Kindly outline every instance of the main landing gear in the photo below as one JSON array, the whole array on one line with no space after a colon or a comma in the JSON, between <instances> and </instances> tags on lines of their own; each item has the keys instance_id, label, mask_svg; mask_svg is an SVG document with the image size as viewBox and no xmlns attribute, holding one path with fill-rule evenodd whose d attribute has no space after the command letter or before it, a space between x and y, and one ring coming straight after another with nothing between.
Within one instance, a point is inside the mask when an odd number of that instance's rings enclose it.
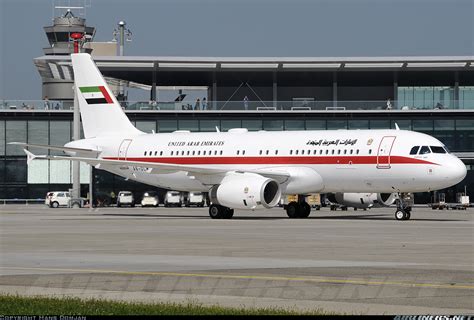
<instances>
[{"instance_id":1,"label":"main landing gear","mask_svg":"<svg viewBox=\"0 0 474 320\"><path fill-rule=\"evenodd\" d=\"M399 193L397 201L396 199L397 208L395 214L395 218L400 221L403 220L409 220L411 216L411 212L412 208L411 206L413 201L410 194L400 194Z\"/></svg>"},{"instance_id":2,"label":"main landing gear","mask_svg":"<svg viewBox=\"0 0 474 320\"><path fill-rule=\"evenodd\" d=\"M230 219L232 218L234 213L234 209L233 209L223 206L215 204L211 204L209 208L209 214L212 219Z\"/></svg>"},{"instance_id":3,"label":"main landing gear","mask_svg":"<svg viewBox=\"0 0 474 320\"><path fill-rule=\"evenodd\" d=\"M306 218L310 215L311 211L311 206L305 201L305 197L301 195L298 195L298 202L294 201L287 204L284 208L286 211L289 218Z\"/></svg>"}]
</instances>

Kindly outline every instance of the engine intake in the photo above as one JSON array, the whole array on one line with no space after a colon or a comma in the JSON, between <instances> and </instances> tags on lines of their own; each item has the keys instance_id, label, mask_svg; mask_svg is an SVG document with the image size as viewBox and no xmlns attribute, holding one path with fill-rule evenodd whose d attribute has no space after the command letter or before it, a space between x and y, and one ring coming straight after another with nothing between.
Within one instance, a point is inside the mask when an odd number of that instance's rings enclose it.
<instances>
[{"instance_id":1,"label":"engine intake","mask_svg":"<svg viewBox=\"0 0 474 320\"><path fill-rule=\"evenodd\" d=\"M209 196L212 203L217 204L231 208L244 209L257 209L272 208L280 201L281 195L280 185L275 180L251 173L233 173L228 175L222 180L220 185L216 185L211 188L209 192Z\"/></svg>"}]
</instances>

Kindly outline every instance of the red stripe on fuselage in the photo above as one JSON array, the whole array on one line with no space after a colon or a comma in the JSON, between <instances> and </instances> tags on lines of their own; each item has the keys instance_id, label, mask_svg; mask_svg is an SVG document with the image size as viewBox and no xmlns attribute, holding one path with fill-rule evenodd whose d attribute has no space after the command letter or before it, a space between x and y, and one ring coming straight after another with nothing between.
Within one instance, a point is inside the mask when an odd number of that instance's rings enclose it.
<instances>
[{"instance_id":1,"label":"red stripe on fuselage","mask_svg":"<svg viewBox=\"0 0 474 320\"><path fill-rule=\"evenodd\" d=\"M321 156L317 157L313 156L279 156L241 157L237 156L233 157L217 156L179 156L175 157L126 157L127 161L174 164L189 165L279 165L311 165L315 164L319 165L370 164L377 165L377 156ZM426 164L439 165L429 161L407 157L391 155L390 158L390 164ZM388 164L388 156L379 156L379 164ZM106 160L124 160L124 158L110 157L105 157Z\"/></svg>"},{"instance_id":2,"label":"red stripe on fuselage","mask_svg":"<svg viewBox=\"0 0 474 320\"><path fill-rule=\"evenodd\" d=\"M105 87L103 86L99 86L100 91L101 91L105 98L108 104L113 103L113 101L110 96Z\"/></svg>"}]
</instances>

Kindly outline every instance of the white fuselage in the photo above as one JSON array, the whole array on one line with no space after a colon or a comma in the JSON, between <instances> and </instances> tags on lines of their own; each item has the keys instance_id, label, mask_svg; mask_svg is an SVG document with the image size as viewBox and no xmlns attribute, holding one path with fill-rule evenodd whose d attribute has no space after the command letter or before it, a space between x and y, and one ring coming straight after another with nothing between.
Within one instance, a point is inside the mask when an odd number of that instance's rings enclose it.
<instances>
[{"instance_id":1,"label":"white fuselage","mask_svg":"<svg viewBox=\"0 0 474 320\"><path fill-rule=\"evenodd\" d=\"M292 173L294 181L282 184L282 193L340 192L420 192L441 189L459 183L466 174L466 168L458 158L448 153L409 154L413 146L444 146L441 142L428 135L410 131L398 130L345 130L323 131L270 131L248 132L244 129L234 129L227 132L216 132L200 133L180 132L138 135L134 136L108 136L86 139L68 143L68 147L87 148L93 147L101 150L100 158L106 159L177 164L215 168L231 171L256 169L270 171L283 171ZM125 177L151 185L179 191L208 191L211 186L220 183L221 176L190 175L184 171L175 171L154 173L151 168L135 166L125 166L121 167L104 165L99 168ZM320 178L312 175L313 170Z\"/></svg>"}]
</instances>

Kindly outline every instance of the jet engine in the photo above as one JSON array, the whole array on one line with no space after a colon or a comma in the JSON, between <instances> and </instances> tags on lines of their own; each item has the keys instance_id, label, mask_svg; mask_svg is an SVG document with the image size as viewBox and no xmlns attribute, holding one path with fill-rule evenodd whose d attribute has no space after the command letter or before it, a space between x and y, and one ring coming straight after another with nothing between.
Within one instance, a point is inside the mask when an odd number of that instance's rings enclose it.
<instances>
[{"instance_id":1,"label":"jet engine","mask_svg":"<svg viewBox=\"0 0 474 320\"><path fill-rule=\"evenodd\" d=\"M250 173L232 173L226 175L219 185L213 186L209 192L209 196L212 203L235 209L262 209L274 207L280 201L281 195L281 191L279 183L272 179L264 177L258 174Z\"/></svg>"},{"instance_id":2,"label":"jet engine","mask_svg":"<svg viewBox=\"0 0 474 320\"><path fill-rule=\"evenodd\" d=\"M330 202L337 203L347 207L352 207L362 209L370 208L375 207L382 207L389 206L394 203L398 196L396 193L335 193L333 194L328 194L327 197Z\"/></svg>"}]
</instances>

